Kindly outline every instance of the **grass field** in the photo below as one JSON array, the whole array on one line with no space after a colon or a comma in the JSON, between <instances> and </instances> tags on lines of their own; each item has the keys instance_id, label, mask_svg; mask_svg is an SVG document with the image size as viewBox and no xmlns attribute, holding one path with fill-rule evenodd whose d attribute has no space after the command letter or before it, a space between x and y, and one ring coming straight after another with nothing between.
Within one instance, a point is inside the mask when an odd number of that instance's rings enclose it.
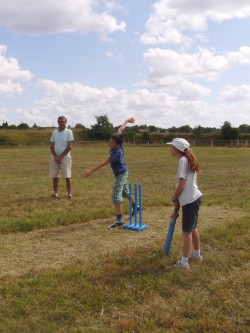
<instances>
[{"instance_id":1,"label":"grass field","mask_svg":"<svg viewBox=\"0 0 250 333\"><path fill-rule=\"evenodd\" d=\"M114 221L114 210L111 200L111 191L114 179L109 165L100 170L89 179L82 178L82 172L108 156L108 146L75 146L72 152L73 162L73 202L67 201L64 180L60 179L59 200L54 201L50 199L52 192L51 180L48 176L49 149L44 147L0 149L1 204L0 225L0 275L1 279L0 294L0 332L141 332L247 332L249 324L249 230L250 210L249 179L250 149L208 148L195 148L194 152L200 160L203 169L199 176L199 186L204 195L199 224L204 260L201 264L191 262L189 271L179 271L171 267L181 254L181 243L180 218L177 226L170 255L164 257L163 250L168 221L172 210L170 199L174 188L177 160L170 157L169 147L125 147L125 155L128 166L130 183L143 183L144 205L144 222L150 229L140 233L124 230L111 230L107 228ZM128 203L124 202L124 218L128 219Z\"/></svg>"}]
</instances>

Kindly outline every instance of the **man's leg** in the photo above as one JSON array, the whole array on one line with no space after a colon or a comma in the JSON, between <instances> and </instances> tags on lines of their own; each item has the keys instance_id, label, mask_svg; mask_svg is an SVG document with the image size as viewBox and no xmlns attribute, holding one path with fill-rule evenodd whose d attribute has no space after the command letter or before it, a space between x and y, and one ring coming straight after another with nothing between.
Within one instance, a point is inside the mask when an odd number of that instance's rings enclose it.
<instances>
[{"instance_id":1,"label":"man's leg","mask_svg":"<svg viewBox=\"0 0 250 333\"><path fill-rule=\"evenodd\" d=\"M72 195L72 182L71 178L65 178L66 182L66 185L68 193L68 199L70 199Z\"/></svg>"},{"instance_id":2,"label":"man's leg","mask_svg":"<svg viewBox=\"0 0 250 333\"><path fill-rule=\"evenodd\" d=\"M53 178L53 187L54 195L57 194L58 190L58 188L59 178Z\"/></svg>"}]
</instances>

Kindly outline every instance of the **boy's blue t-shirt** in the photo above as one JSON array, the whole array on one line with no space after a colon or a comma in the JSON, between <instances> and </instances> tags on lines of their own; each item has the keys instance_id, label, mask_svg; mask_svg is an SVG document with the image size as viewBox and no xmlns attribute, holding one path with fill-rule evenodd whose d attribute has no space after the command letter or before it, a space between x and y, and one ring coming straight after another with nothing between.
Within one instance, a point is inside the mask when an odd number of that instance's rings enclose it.
<instances>
[{"instance_id":1,"label":"boy's blue t-shirt","mask_svg":"<svg viewBox=\"0 0 250 333\"><path fill-rule=\"evenodd\" d=\"M110 149L110 160L111 160L110 164L113 171L115 175L116 176L123 173L127 172L128 170L126 163L124 159L124 151L122 145L115 149Z\"/></svg>"}]
</instances>

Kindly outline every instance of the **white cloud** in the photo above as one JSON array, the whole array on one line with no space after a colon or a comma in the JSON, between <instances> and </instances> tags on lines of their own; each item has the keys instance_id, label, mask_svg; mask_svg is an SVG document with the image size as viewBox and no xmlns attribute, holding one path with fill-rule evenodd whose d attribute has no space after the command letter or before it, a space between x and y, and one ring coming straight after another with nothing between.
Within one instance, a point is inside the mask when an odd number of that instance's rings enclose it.
<instances>
[{"instance_id":1,"label":"white cloud","mask_svg":"<svg viewBox=\"0 0 250 333\"><path fill-rule=\"evenodd\" d=\"M205 79L210 80L215 79L223 71L227 70L230 64L228 60L225 56L215 55L213 51L208 50L199 47L197 52L192 54L184 53L179 53L170 49L165 50L157 48L155 49L149 49L144 55L145 60L148 65L150 69L149 80L159 78L166 78L169 76L180 76L180 75L188 77L192 76L201 77Z\"/></svg>"},{"instance_id":2,"label":"white cloud","mask_svg":"<svg viewBox=\"0 0 250 333\"><path fill-rule=\"evenodd\" d=\"M17 0L2 0L0 3L0 25L4 26L9 30L18 33L25 33L30 35L43 34L52 34L66 32L75 32L77 31L83 33L95 32L99 33L104 37L108 34L117 31L125 31L126 25L124 22L119 22L107 11L116 10L119 8L107 0L107 8L101 9L102 1L92 0L53 0L26 0L25 2Z\"/></svg>"},{"instance_id":3,"label":"white cloud","mask_svg":"<svg viewBox=\"0 0 250 333\"><path fill-rule=\"evenodd\" d=\"M105 53L106 57L107 57L116 61L117 62L122 63L123 61L123 52L114 53L112 52L107 52Z\"/></svg>"},{"instance_id":4,"label":"white cloud","mask_svg":"<svg viewBox=\"0 0 250 333\"><path fill-rule=\"evenodd\" d=\"M54 117L50 117L50 113L48 112L44 112L44 114L41 110L34 108L32 111L20 108L17 108L14 112L15 114L15 118L17 119L21 119L15 124L26 123L30 125L28 126L33 126L33 124L37 124L39 126L42 124L46 124L47 126L51 126L56 123L56 119Z\"/></svg>"},{"instance_id":5,"label":"white cloud","mask_svg":"<svg viewBox=\"0 0 250 333\"><path fill-rule=\"evenodd\" d=\"M102 89L97 89L78 83L59 83L49 80L41 80L38 85L45 91L45 97L37 101L33 109L18 108L11 110L2 110L3 115L9 114L8 120L4 117L10 125L11 123L19 124L23 122L27 123L31 126L35 123L40 126L49 126L56 125L56 120L59 115L63 115L67 116L69 124L81 123L88 128L96 122L95 116L103 115L107 115L114 125L119 125L130 116L135 116L137 125L146 124L166 128L188 124L192 127L199 125L211 127L218 127L222 126L225 120L230 121L235 126L249 122L248 110L244 108L240 112L238 105L227 103L213 104L209 104L199 98L200 96L210 94L209 90L191 86L186 81L186 85L176 98L165 91L150 91L146 89L138 89L131 93L126 90L120 90L110 87ZM194 99L195 92L198 97Z\"/></svg>"},{"instance_id":6,"label":"white cloud","mask_svg":"<svg viewBox=\"0 0 250 333\"><path fill-rule=\"evenodd\" d=\"M191 93L192 86L196 92L194 97L199 90L202 96L208 95L209 91L205 88L190 82L197 79L209 82L218 79L221 74L238 66L243 65L250 64L250 47L241 47L238 52L230 52L218 55L213 51L199 47L195 53L189 54L184 52L180 53L170 49L166 49L166 50L158 48L154 49L149 49L144 55L145 62L149 69L148 75L145 81L148 85L152 85L155 87L165 87L174 91L178 91L186 86L190 80L188 89Z\"/></svg>"},{"instance_id":7,"label":"white cloud","mask_svg":"<svg viewBox=\"0 0 250 333\"><path fill-rule=\"evenodd\" d=\"M5 55L7 49L5 45L0 45L0 94L7 95L20 94L23 90L21 85L19 82L21 81L26 82L31 80L33 76L31 72L25 70L21 70L19 66L18 61L14 58L7 58Z\"/></svg>"},{"instance_id":8,"label":"white cloud","mask_svg":"<svg viewBox=\"0 0 250 333\"><path fill-rule=\"evenodd\" d=\"M87 128L96 123L95 116L103 115L107 115L114 125L118 125L130 116L134 116L139 124L150 124L165 128L188 124L193 127L200 124L210 126L216 122L220 124L223 119L224 111L218 107L216 115L210 111L216 107L211 106L200 100L185 100L179 99L170 95L165 91L152 92L146 89L138 89L131 94L126 90L117 90L111 87L103 89L98 89L83 85L79 83L59 83L49 80L41 80L40 85L45 91L45 98L38 101L35 109L30 112L24 110L18 109L18 118L33 125L33 123L42 124L49 126L53 123L55 124L57 117L62 114L66 115L70 124L83 123ZM182 94L188 94L189 85L186 89ZM197 86L198 95L202 94ZM196 90L192 87L192 94ZM210 93L204 90L203 94Z\"/></svg>"},{"instance_id":9,"label":"white cloud","mask_svg":"<svg viewBox=\"0 0 250 333\"><path fill-rule=\"evenodd\" d=\"M244 18L250 16L250 4L248 0L222 0L218 1L214 0L209 1L193 0L184 0L180 1L168 0L158 0L153 7L153 12L146 23L146 32L141 37L141 43L152 45L163 43L188 44L188 45L196 38L195 34L206 31L208 26L208 21L222 22L234 18ZM191 38L187 33L194 33Z\"/></svg>"},{"instance_id":10,"label":"white cloud","mask_svg":"<svg viewBox=\"0 0 250 333\"><path fill-rule=\"evenodd\" d=\"M221 92L219 96L219 99L225 101L246 101L250 102L250 85L242 85L238 87L233 87L230 85L226 86Z\"/></svg>"},{"instance_id":11,"label":"white cloud","mask_svg":"<svg viewBox=\"0 0 250 333\"><path fill-rule=\"evenodd\" d=\"M136 91L130 94L127 90L117 90L111 87L102 89L97 89L86 86L79 83L58 83L48 80L44 80L40 82L41 87L45 89L46 97L38 102L37 107L42 112L50 112L55 117L62 113L66 115L71 123L81 122L87 127L96 122L94 115L108 115L112 123L118 125L129 116L135 116L138 120L140 124L147 123L151 117L155 118L159 109L160 110L158 115L162 118L162 110L164 117L169 111L172 116L174 105L174 101L172 97L165 93L152 93L145 89ZM158 123L161 119L157 117Z\"/></svg>"}]
</instances>

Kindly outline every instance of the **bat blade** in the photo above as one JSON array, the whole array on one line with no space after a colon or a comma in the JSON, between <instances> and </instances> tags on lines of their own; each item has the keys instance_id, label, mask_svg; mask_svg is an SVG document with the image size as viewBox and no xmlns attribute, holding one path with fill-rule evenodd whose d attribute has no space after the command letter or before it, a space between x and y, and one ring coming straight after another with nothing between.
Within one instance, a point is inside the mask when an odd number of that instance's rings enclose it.
<instances>
[{"instance_id":1,"label":"bat blade","mask_svg":"<svg viewBox=\"0 0 250 333\"><path fill-rule=\"evenodd\" d=\"M164 247L164 252L167 256L169 253L170 249L174 232L175 228L176 220L178 218L174 218L172 216L169 225L168 231L165 244ZM176 208L174 210L174 214L177 214L179 210L180 209Z\"/></svg>"}]
</instances>

